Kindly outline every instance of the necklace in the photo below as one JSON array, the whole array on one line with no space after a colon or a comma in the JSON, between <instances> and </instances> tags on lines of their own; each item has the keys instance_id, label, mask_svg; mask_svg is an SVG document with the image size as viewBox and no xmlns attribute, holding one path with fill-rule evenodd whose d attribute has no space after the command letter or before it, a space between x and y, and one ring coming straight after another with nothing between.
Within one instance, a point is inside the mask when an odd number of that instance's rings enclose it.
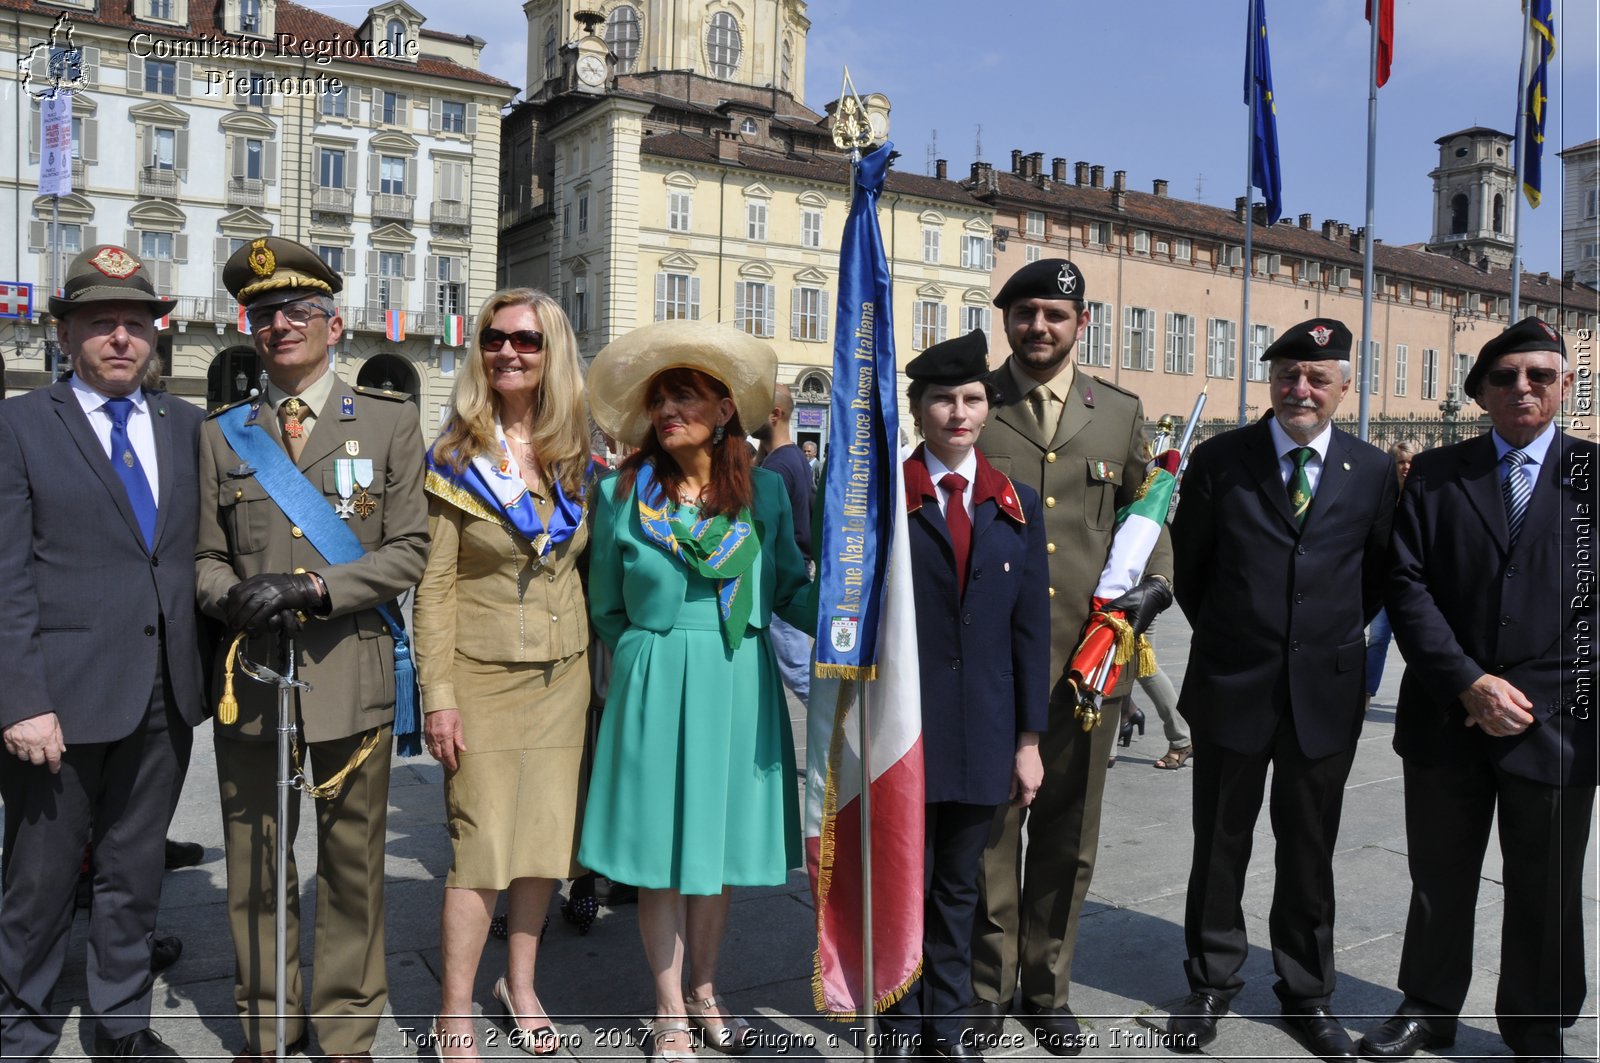
<instances>
[{"instance_id":1,"label":"necklace","mask_svg":"<svg viewBox=\"0 0 1600 1063\"><path fill-rule=\"evenodd\" d=\"M505 434L508 439L523 446L531 446L532 444L531 440L518 438L506 430Z\"/></svg>"}]
</instances>

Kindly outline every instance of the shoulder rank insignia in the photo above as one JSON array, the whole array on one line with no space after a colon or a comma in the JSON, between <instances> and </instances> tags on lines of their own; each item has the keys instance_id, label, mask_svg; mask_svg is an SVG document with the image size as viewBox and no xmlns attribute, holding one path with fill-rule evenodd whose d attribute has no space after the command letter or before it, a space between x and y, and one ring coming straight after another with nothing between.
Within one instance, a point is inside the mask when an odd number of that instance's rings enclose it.
<instances>
[{"instance_id":1,"label":"shoulder rank insignia","mask_svg":"<svg viewBox=\"0 0 1600 1063\"><path fill-rule=\"evenodd\" d=\"M354 400L352 396L347 395L342 397L341 402L341 415L347 417L354 416Z\"/></svg>"}]
</instances>

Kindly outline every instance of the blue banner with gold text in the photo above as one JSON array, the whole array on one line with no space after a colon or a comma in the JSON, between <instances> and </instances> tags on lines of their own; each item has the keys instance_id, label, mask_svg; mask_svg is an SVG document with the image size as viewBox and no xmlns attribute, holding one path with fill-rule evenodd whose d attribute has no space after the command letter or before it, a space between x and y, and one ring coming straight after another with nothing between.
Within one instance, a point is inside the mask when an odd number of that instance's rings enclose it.
<instances>
[{"instance_id":1,"label":"blue banner with gold text","mask_svg":"<svg viewBox=\"0 0 1600 1063\"><path fill-rule=\"evenodd\" d=\"M855 168L855 189L842 240L826 474L820 493L824 500L821 535L813 555L818 559L816 675L843 679L875 678L882 591L894 523L903 504L894 494L899 430L890 277L876 211L893 147L887 142L862 158Z\"/></svg>"}]
</instances>

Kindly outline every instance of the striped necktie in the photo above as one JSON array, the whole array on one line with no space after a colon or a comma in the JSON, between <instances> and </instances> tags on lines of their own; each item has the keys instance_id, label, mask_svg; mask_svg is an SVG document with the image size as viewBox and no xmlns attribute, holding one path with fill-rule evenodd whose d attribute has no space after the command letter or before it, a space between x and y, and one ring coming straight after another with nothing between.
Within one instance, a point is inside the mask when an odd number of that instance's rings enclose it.
<instances>
[{"instance_id":1,"label":"striped necktie","mask_svg":"<svg viewBox=\"0 0 1600 1063\"><path fill-rule=\"evenodd\" d=\"M1532 488L1522 467L1532 460L1529 455L1520 450L1513 449L1507 452L1504 459L1508 467L1505 477L1502 482L1502 494L1506 512L1509 544L1515 544L1526 516Z\"/></svg>"}]
</instances>

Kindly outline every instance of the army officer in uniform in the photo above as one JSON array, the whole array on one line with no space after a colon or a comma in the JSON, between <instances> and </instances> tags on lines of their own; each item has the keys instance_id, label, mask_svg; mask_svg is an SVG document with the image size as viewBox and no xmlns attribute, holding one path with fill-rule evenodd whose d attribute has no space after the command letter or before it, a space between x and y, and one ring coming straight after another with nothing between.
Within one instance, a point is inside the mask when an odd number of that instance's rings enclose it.
<instances>
[{"instance_id":1,"label":"army officer in uniform","mask_svg":"<svg viewBox=\"0 0 1600 1063\"><path fill-rule=\"evenodd\" d=\"M394 393L351 387L330 370L328 353L344 329L333 299L342 282L310 249L288 240L266 236L242 247L224 266L223 281L245 309L268 380L265 392L242 409L217 411L203 425L199 457L201 513L197 550L197 593L203 610L249 636L242 649L248 657L279 668L281 632L295 632L299 677L312 686L297 696L299 740L305 771L319 782L350 766L337 795L316 801L318 850L314 993L305 1001L299 975L298 887L292 852L300 802L289 804L287 1040L304 1044L307 1013L323 1054L334 1060L367 1057L388 995L384 958L384 842L396 691L391 630L377 610L420 580L427 554L427 508L422 486L424 449L416 407ZM239 705L237 722L217 724L215 742L225 833L229 917L236 955L236 1000L244 1026L243 1059L272 1052L276 966L273 948L276 756L274 687L242 680L233 686ZM264 487L257 468L238 454L224 435L223 420L231 416L232 431L270 438L358 537L363 556L331 565Z\"/></svg>"}]
</instances>

